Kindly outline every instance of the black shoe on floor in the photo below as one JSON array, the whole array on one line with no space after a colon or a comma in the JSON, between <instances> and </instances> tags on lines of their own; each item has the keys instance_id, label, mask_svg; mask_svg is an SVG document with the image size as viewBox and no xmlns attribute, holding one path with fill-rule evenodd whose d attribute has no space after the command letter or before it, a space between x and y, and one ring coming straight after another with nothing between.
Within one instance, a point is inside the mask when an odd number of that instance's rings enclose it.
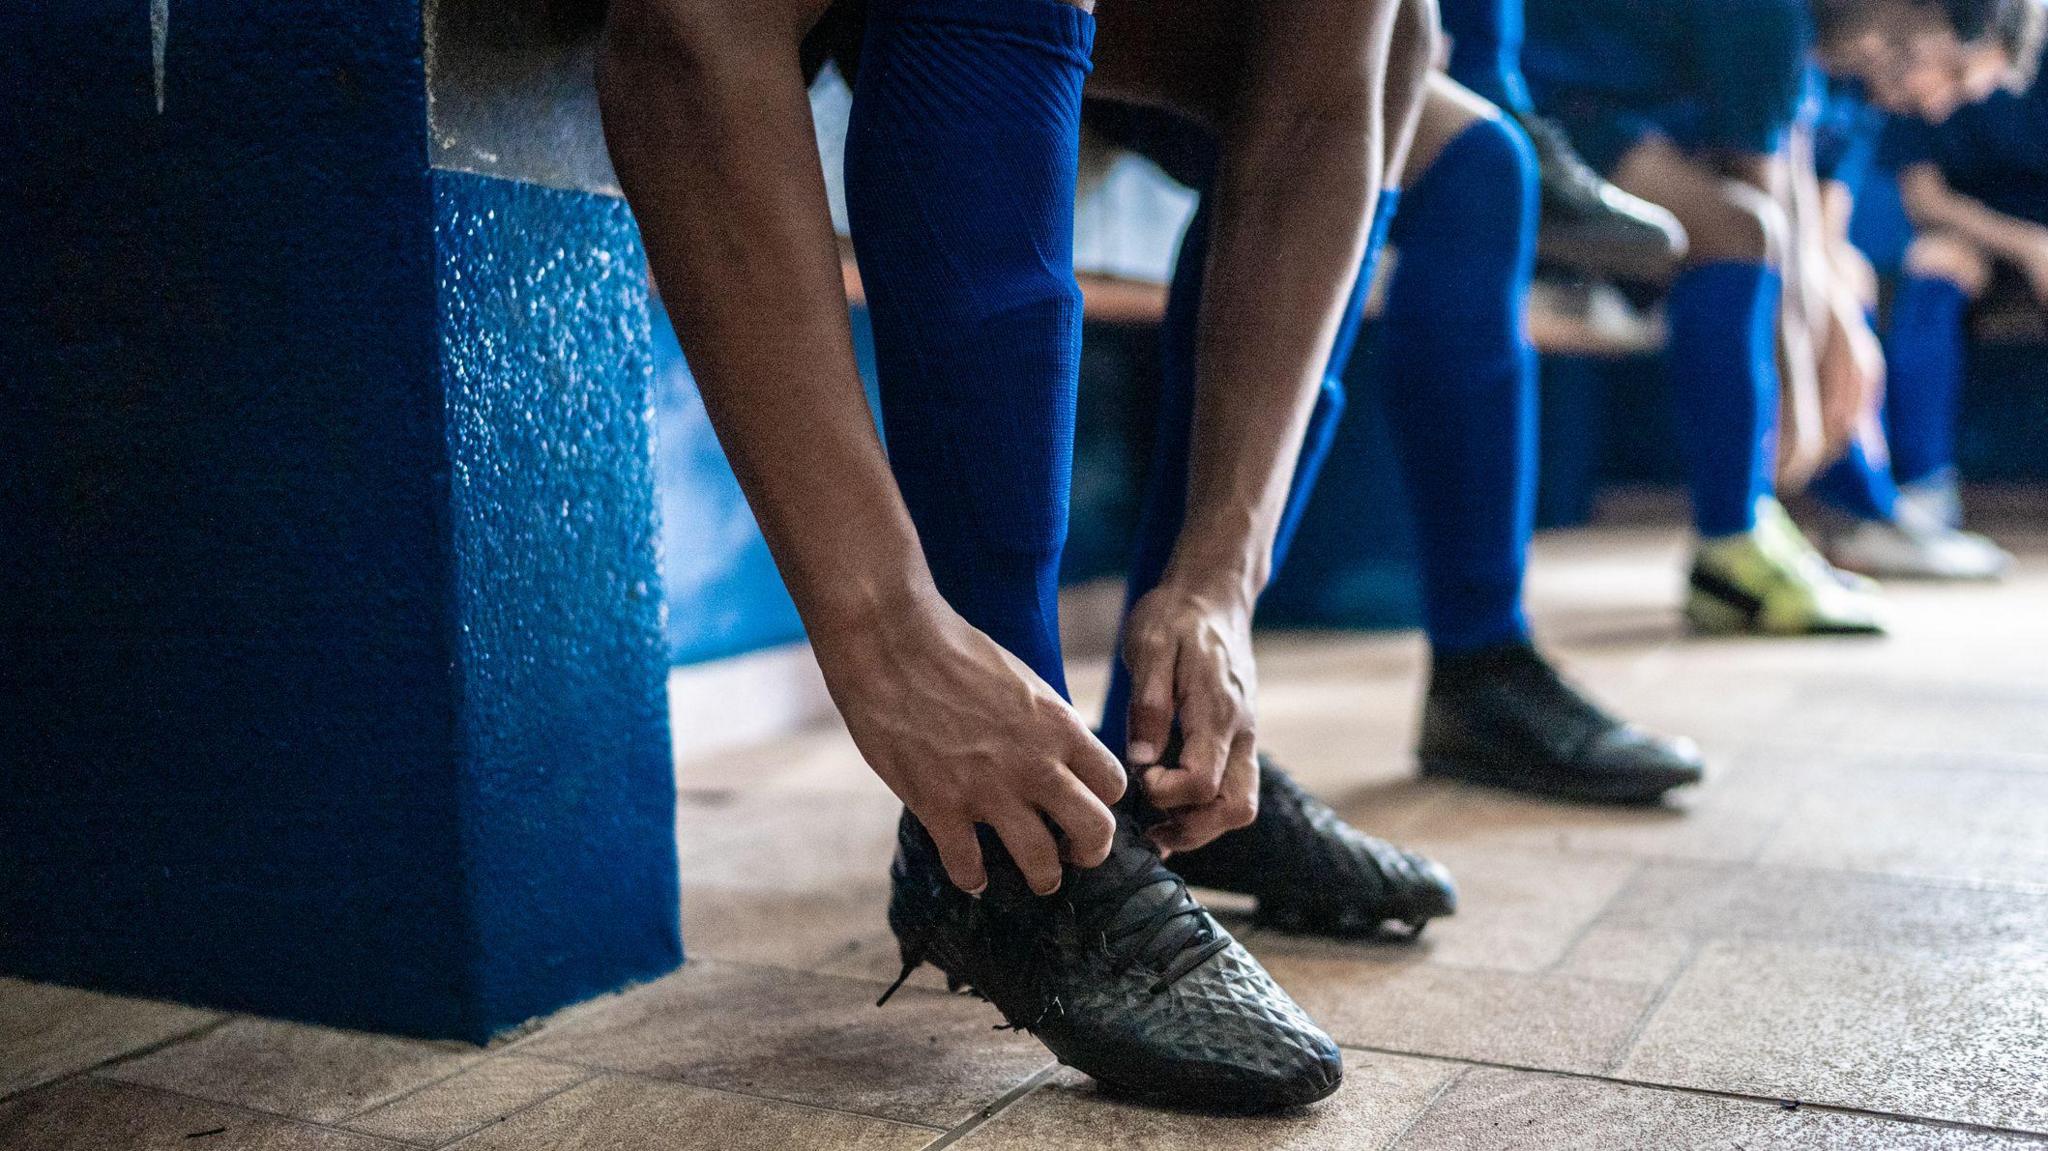
<instances>
[{"instance_id":1,"label":"black shoe on floor","mask_svg":"<svg viewBox=\"0 0 2048 1151\"><path fill-rule=\"evenodd\" d=\"M1563 680L1532 644L1520 642L1438 660L1434 665L1422 719L1418 756L1423 774L1555 797L1596 802L1635 804L1652 803L1673 788L1698 782L1704 773L1699 753L1690 740L1663 738L1612 718Z\"/></svg>"},{"instance_id":2,"label":"black shoe on floor","mask_svg":"<svg viewBox=\"0 0 2048 1151\"><path fill-rule=\"evenodd\" d=\"M1237 942L1202 909L1125 814L1119 813L1115 846L1103 866L1086 870L1066 868L1062 889L1047 898L1032 894L992 833L980 837L991 884L978 899L950 884L927 832L908 812L901 819L889 919L901 947L905 978L920 962L931 962L947 975L949 986L969 988L996 1006L1010 1026L1030 1031L1059 1059L1120 1094L1155 1103L1231 1112L1261 1111L1310 1103L1332 1094L1343 1075L1339 1050Z\"/></svg>"},{"instance_id":3,"label":"black shoe on floor","mask_svg":"<svg viewBox=\"0 0 2048 1151\"><path fill-rule=\"evenodd\" d=\"M1598 278L1613 277L1635 280L1660 280L1669 275L1687 247L1684 228L1668 210L1619 189L1596 173L1577 153L1560 127L1550 120L1531 114L1517 114L1514 118L1527 133L1535 147L1540 173L1541 213L1538 249L1540 258Z\"/></svg>"},{"instance_id":4,"label":"black shoe on floor","mask_svg":"<svg viewBox=\"0 0 2048 1151\"><path fill-rule=\"evenodd\" d=\"M1388 922L1405 924L1412 937L1431 919L1455 913L1457 898L1452 880L1443 866L1356 830L1262 756L1259 812L1253 825L1227 834L1201 849L1174 854L1172 866L1190 884L1257 897L1256 922L1290 932L1347 937L1378 936Z\"/></svg>"}]
</instances>

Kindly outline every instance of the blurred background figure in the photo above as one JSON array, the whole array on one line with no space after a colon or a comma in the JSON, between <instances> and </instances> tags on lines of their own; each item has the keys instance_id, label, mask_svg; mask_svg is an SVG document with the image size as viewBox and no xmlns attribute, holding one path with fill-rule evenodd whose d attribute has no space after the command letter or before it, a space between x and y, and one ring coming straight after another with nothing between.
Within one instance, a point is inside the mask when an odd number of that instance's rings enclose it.
<instances>
[{"instance_id":1,"label":"blurred background figure","mask_svg":"<svg viewBox=\"0 0 2048 1151\"><path fill-rule=\"evenodd\" d=\"M1994 290L2013 305L2039 313L2048 311L2048 90L2036 83L2048 6L2029 0L2000 12L1990 37L1952 51L1918 51L1900 69L1876 72L1868 95L1897 113L1888 120L1869 111L1855 93L1838 93L1822 125L1852 126L1834 134L1845 160L1826 188L1831 215L1845 236L1853 195L1873 155L1896 179L1914 229L1890 308L1883 401L1865 411L1847 453L1815 481L1814 492L1854 521L1830 543L1830 555L1842 566L1883 578L1992 579L2006 571L2011 557L1985 537L1962 530L1956 451L1956 424L1965 364L1966 314L1973 302Z\"/></svg>"},{"instance_id":2,"label":"blurred background figure","mask_svg":"<svg viewBox=\"0 0 2048 1151\"><path fill-rule=\"evenodd\" d=\"M1779 473L1799 482L1845 444L1883 379L1883 356L1855 278L1836 266L1813 150L1809 71L1817 62L1852 80L1887 81L1910 72L1914 53L1953 54L1986 34L2005 5L1994 0L1915 3L1910 0L1668 0L1532 0L1523 62L1535 108L1559 123L1591 165L1624 189L1673 211L1686 230L1690 247L1668 295L1667 373L1677 406L1698 541L1690 573L1686 618L1700 631L1780 634L1880 632L1885 624L1875 585L1831 566L1792 522L1775 497Z\"/></svg>"}]
</instances>

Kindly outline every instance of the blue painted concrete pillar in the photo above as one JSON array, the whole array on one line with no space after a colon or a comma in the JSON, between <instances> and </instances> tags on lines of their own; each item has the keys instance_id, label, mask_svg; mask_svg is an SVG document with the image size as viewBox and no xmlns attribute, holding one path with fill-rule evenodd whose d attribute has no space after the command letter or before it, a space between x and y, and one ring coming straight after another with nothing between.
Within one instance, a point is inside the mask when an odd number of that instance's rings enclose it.
<instances>
[{"instance_id":1,"label":"blue painted concrete pillar","mask_svg":"<svg viewBox=\"0 0 2048 1151\"><path fill-rule=\"evenodd\" d=\"M0 972L372 1029L479 1040L560 1005L671 969L681 959L660 592L649 460L650 353L644 259L625 207L575 167L603 154L588 112L587 32L507 4L406 0L298 0L294 3L79 0L1 8L0 158L0 642ZM535 167L490 171L524 146Z\"/></svg>"}]
</instances>

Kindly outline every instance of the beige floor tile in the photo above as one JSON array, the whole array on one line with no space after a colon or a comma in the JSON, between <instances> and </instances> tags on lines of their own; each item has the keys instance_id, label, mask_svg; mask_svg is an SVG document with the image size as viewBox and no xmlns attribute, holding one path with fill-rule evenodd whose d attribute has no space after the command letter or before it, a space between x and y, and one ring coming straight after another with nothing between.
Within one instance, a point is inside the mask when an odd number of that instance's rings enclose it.
<instances>
[{"instance_id":1,"label":"beige floor tile","mask_svg":"<svg viewBox=\"0 0 2048 1151\"><path fill-rule=\"evenodd\" d=\"M173 1004L103 994L50 984L0 978L0 1096L95 1066L100 1063L194 1031L221 1017L214 1013Z\"/></svg>"},{"instance_id":2,"label":"beige floor tile","mask_svg":"<svg viewBox=\"0 0 2048 1151\"><path fill-rule=\"evenodd\" d=\"M660 1148L664 1151L789 1151L798 1147L855 1151L912 1151L929 1143L938 1131L683 1085L606 1075L547 1100L457 1144L461 1151L623 1151L630 1148Z\"/></svg>"},{"instance_id":3,"label":"beige floor tile","mask_svg":"<svg viewBox=\"0 0 2048 1151\"><path fill-rule=\"evenodd\" d=\"M401 1151L402 1145L363 1135L331 1130L148 1089L88 1077L76 1079L0 1103L0 1151L234 1151Z\"/></svg>"},{"instance_id":4,"label":"beige floor tile","mask_svg":"<svg viewBox=\"0 0 2048 1151\"><path fill-rule=\"evenodd\" d=\"M786 971L705 962L644 987L577 1009L514 1049L521 1053L936 1126L954 1125L1051 1062L1039 1043L1020 1032L992 1030L1002 1020L992 1007L973 999L905 987L884 1009L873 1006L880 989L873 983Z\"/></svg>"},{"instance_id":5,"label":"beige floor tile","mask_svg":"<svg viewBox=\"0 0 2048 1151\"><path fill-rule=\"evenodd\" d=\"M2048 947L2022 943L1963 955L1937 950L1875 952L1780 943L1720 942L1705 948L1658 1007L1616 1073L1623 1078L1802 1100L2048 1132Z\"/></svg>"},{"instance_id":6,"label":"beige floor tile","mask_svg":"<svg viewBox=\"0 0 2048 1151\"><path fill-rule=\"evenodd\" d=\"M1348 957L1334 945L1322 946L1254 938L1254 950L1295 1000L1341 1044L1405 1053L1498 1062L1568 1071L1600 1072L1620 1056L1635 1025L1656 994L1653 986L1572 977L1445 967L1419 961Z\"/></svg>"},{"instance_id":7,"label":"beige floor tile","mask_svg":"<svg viewBox=\"0 0 2048 1151\"><path fill-rule=\"evenodd\" d=\"M403 1096L346 1122L351 1129L413 1143L438 1145L480 1129L546 1097L568 1089L590 1078L595 1073L580 1067L508 1055L489 1059L457 1075Z\"/></svg>"},{"instance_id":8,"label":"beige floor tile","mask_svg":"<svg viewBox=\"0 0 2048 1151\"><path fill-rule=\"evenodd\" d=\"M1321 1151L1332 1148L1361 1151L1387 1147L1459 1069L1454 1064L1359 1052L1346 1052L1344 1083L1332 1098L1307 1108L1267 1116L1221 1117L1171 1111L1115 1100L1101 1095L1080 1074L1064 1069L1049 1082L955 1145L965 1151L1089 1151L1110 1146L1126 1151L1198 1151L1226 1147L1258 1148L1262 1151Z\"/></svg>"},{"instance_id":9,"label":"beige floor tile","mask_svg":"<svg viewBox=\"0 0 2048 1151\"><path fill-rule=\"evenodd\" d=\"M1728 776L1737 769L1726 758L1710 765L1707 783L1673 793L1662 806L1618 808L1556 802L1489 789L1460 789L1453 800L1435 808L1402 831L1407 840L1445 849L1450 846L1527 848L1651 859L1670 858L1737 861L1754 859L1785 817L1780 799L1734 786Z\"/></svg>"},{"instance_id":10,"label":"beige floor tile","mask_svg":"<svg viewBox=\"0 0 2048 1151\"><path fill-rule=\"evenodd\" d=\"M1432 923L1425 937L1428 963L1535 973L1555 964L1640 866L1635 860L1524 849L1465 845L1416 836L1403 842L1447 866L1459 889L1459 910L1454 916Z\"/></svg>"},{"instance_id":11,"label":"beige floor tile","mask_svg":"<svg viewBox=\"0 0 2048 1151\"><path fill-rule=\"evenodd\" d=\"M484 1057L481 1050L467 1045L432 1043L279 1021L239 1018L200 1036L107 1069L108 1077L286 1116L320 1122L337 1122L458 1071Z\"/></svg>"},{"instance_id":12,"label":"beige floor tile","mask_svg":"<svg viewBox=\"0 0 2048 1151\"><path fill-rule=\"evenodd\" d=\"M1805 1109L1788 1111L1776 1105L1508 1070L1473 1068L1444 1093L1398 1144L1399 1151L1638 1151L1725 1151L1734 1147L1778 1151L2014 1151L2039 1144L2022 1138Z\"/></svg>"},{"instance_id":13,"label":"beige floor tile","mask_svg":"<svg viewBox=\"0 0 2048 1151\"><path fill-rule=\"evenodd\" d=\"M1791 777L1801 785L1786 801L1786 819L1761 854L1763 863L2027 886L2048 893L2048 771L1971 770L1948 762L1926 767L1900 767L1881 760L1872 765L1805 772Z\"/></svg>"},{"instance_id":14,"label":"beige floor tile","mask_svg":"<svg viewBox=\"0 0 2048 1151\"><path fill-rule=\"evenodd\" d=\"M691 959L712 959L828 972L878 935L886 935L887 888L883 878L863 871L844 884L803 891L786 891L707 884L686 885L683 892L683 923L685 950ZM893 962L886 978L895 975Z\"/></svg>"},{"instance_id":15,"label":"beige floor tile","mask_svg":"<svg viewBox=\"0 0 2048 1151\"><path fill-rule=\"evenodd\" d=\"M2048 939L2048 895L1807 869L1660 863L1648 865L1611 903L1600 921L1601 927L1677 936L1695 940L1736 939L1841 945L1976 950Z\"/></svg>"},{"instance_id":16,"label":"beige floor tile","mask_svg":"<svg viewBox=\"0 0 2048 1151\"><path fill-rule=\"evenodd\" d=\"M1596 924L1579 937L1553 970L1557 974L1619 982L1663 986L1676 976L1690 959L1696 945L1691 938L1674 932L1634 929Z\"/></svg>"}]
</instances>

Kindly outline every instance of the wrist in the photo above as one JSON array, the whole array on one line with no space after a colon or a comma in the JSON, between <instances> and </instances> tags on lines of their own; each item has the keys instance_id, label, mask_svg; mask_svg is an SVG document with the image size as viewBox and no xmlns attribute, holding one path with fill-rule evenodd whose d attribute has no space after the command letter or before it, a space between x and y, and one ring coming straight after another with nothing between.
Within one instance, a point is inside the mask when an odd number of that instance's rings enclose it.
<instances>
[{"instance_id":1,"label":"wrist","mask_svg":"<svg viewBox=\"0 0 2048 1151\"><path fill-rule=\"evenodd\" d=\"M1215 539L1184 533L1175 550L1161 581L1200 598L1244 609L1247 614L1270 579L1270 544L1260 547L1251 538Z\"/></svg>"}]
</instances>

